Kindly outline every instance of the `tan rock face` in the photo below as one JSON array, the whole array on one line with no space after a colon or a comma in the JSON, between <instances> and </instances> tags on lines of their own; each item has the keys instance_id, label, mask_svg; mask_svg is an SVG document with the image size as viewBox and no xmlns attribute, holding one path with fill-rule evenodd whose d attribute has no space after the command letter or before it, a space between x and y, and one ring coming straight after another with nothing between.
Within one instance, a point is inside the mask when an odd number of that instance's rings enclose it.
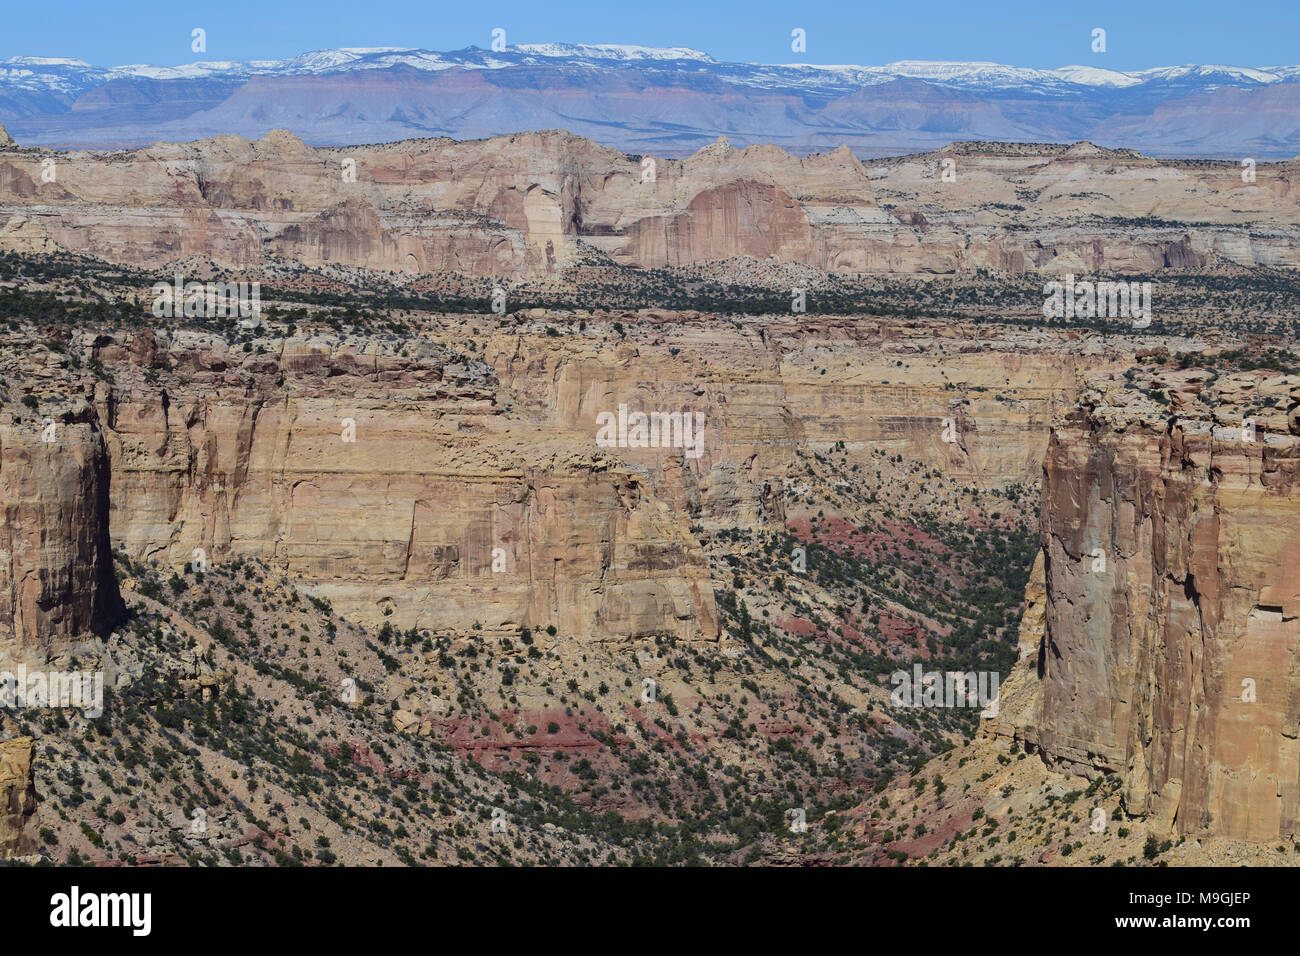
<instances>
[{"instance_id":1,"label":"tan rock face","mask_svg":"<svg viewBox=\"0 0 1300 956\"><path fill-rule=\"evenodd\" d=\"M13 484L16 568L46 562L15 581L96 581L108 548L89 529L109 524L113 541L135 559L172 567L244 556L266 559L358 621L424 628L507 630L555 626L570 635L597 642L664 633L709 640L720 633L712 580L694 528L781 526L801 455L839 445L851 464L877 470L883 455L919 462L981 489L1033 480L1053 413L1075 392L1081 372L1125 366L1132 360L1122 339L1084 348L1072 333L1047 336L975 327L797 318L735 325L702 315L601 316L557 335L549 314L526 324L460 316L405 341L312 332L262 338L237 351L219 336L192 331L84 333L68 346L85 366L102 362L112 382L89 376L57 385L64 393L89 390L93 399L65 428L104 468L44 448L30 416L14 426L25 438L6 440L4 480ZM19 600L16 650L59 651L101 619L91 609L99 590ZM692 414L701 422L696 455L677 447L601 447L598 417L620 409ZM73 523L69 499L85 509L94 477L108 482L105 505ZM31 607L50 617L35 627Z\"/></svg>"},{"instance_id":2,"label":"tan rock face","mask_svg":"<svg viewBox=\"0 0 1300 956\"><path fill-rule=\"evenodd\" d=\"M668 632L687 639L716 638L719 627L706 565L685 524L675 519L644 479L600 454L591 439L539 434L532 423L503 413L486 365L458 366L448 373L439 359L381 354L374 342L349 345L325 339L289 339L280 355L256 358L228 352L222 340L189 335L172 342L166 356L187 379L161 390L142 381L101 397L113 462L113 533L133 555L171 565L252 555L276 563L358 620L389 620L400 627L507 629L553 625L581 638L601 640ZM110 362L127 354L125 347L109 343L99 353Z\"/></svg>"},{"instance_id":3,"label":"tan rock face","mask_svg":"<svg viewBox=\"0 0 1300 956\"><path fill-rule=\"evenodd\" d=\"M492 336L483 353L517 401L550 422L594 434L596 414L625 402L632 408L691 408L705 415L706 437L698 471L744 466L746 475L780 479L798 446L824 447L841 441L865 463L876 449L897 454L984 487L1037 478L1053 413L1071 401L1082 375L1103 368L1125 367L1132 353L1121 339L1104 348L1057 335L1041 339L1008 331L935 324L802 318L769 320L739 328L707 316L654 313L661 325L646 325L620 343L564 338ZM620 449L621 457L652 467L663 457L655 452ZM956 441L944 442L944 419L953 420ZM721 474L709 478L730 486Z\"/></svg>"},{"instance_id":4,"label":"tan rock face","mask_svg":"<svg viewBox=\"0 0 1300 956\"><path fill-rule=\"evenodd\" d=\"M1257 183L1244 184L1234 164L1158 162L1129 153L1026 146L1006 153L992 145L863 164L846 149L799 159L773 146L734 150L722 140L683 160L628 156L567 133L549 130L473 141L421 140L376 146L313 149L281 130L254 142L230 135L184 145L162 144L134 151L60 154L50 176L40 152L0 143L0 248L24 251L63 249L149 269L190 256L210 259L223 269L257 271L273 256L315 266L334 264L411 274L450 272L505 279L544 275L591 256L642 268L686 265L738 256L811 266L832 273L944 273L988 269L1006 272L1144 272L1225 264L1300 266L1300 205L1295 162L1260 165Z\"/></svg>"},{"instance_id":5,"label":"tan rock face","mask_svg":"<svg viewBox=\"0 0 1300 956\"><path fill-rule=\"evenodd\" d=\"M51 386L64 394L88 389L93 403L59 415L56 444L44 443L34 414L17 410L1 436L0 479L6 487L6 654L39 658L65 652L115 619L116 588L109 570L107 534L134 559L170 566L244 556L267 559L356 620L424 628L556 628L585 640L604 641L661 633L708 640L720 633L710 574L692 527L783 526L790 476L800 471L798 453L840 443L864 467L884 453L917 459L985 489L1033 479L1052 414L1071 394L1081 371L1127 363L1123 347L1089 354L1067 336L1027 340L1013 331L799 318L738 327L707 316L625 315L626 337L613 334L611 316L558 336L544 334L554 319L506 329L494 320L456 320L397 347L377 339L312 333L257 341L263 352L232 350L223 338L199 332L83 334L70 345L85 366L99 360L113 379ZM598 416L622 405L634 410L690 412L702 422L697 458L678 448L599 447ZM9 379L38 377L25 355ZM942 441L946 416L960 425L958 442ZM461 355L467 339L478 342L481 360ZM953 406L953 382L972 399Z\"/></svg>"},{"instance_id":6,"label":"tan rock face","mask_svg":"<svg viewBox=\"0 0 1300 956\"><path fill-rule=\"evenodd\" d=\"M37 844L31 820L36 810L36 799L32 764L34 757L34 740L29 736L0 742L0 858L24 855L34 851Z\"/></svg>"},{"instance_id":7,"label":"tan rock face","mask_svg":"<svg viewBox=\"0 0 1300 956\"><path fill-rule=\"evenodd\" d=\"M109 460L94 410L84 403L48 416L40 423L0 411L0 494L4 518L0 525L0 662L23 659L41 662L68 649L76 641L105 634L121 616L123 606L112 571L108 527Z\"/></svg>"},{"instance_id":8,"label":"tan rock face","mask_svg":"<svg viewBox=\"0 0 1300 956\"><path fill-rule=\"evenodd\" d=\"M696 316L663 317L663 323L630 316L627 338L613 336L608 321L556 337L543 334L546 321L506 333L494 321L430 332L403 358L376 340L323 335L267 341L268 354L232 352L220 338L189 333L153 340L102 337L94 348L117 382L97 394L112 461L112 535L134 558L179 566L197 557L259 556L281 567L355 619L411 627L558 628L591 641L665 632L708 639L719 633L710 576L692 528L783 523L785 489L800 450L843 442L855 460L869 466L879 451L917 458L984 488L1033 479L1053 413L1073 390L1080 371L1126 362L1120 350L1086 356L1067 338L1037 342L1033 357L1010 348L1017 334L879 324L790 320L743 328ZM698 458L679 448L598 447L598 416L622 406L641 411L690 412L703 421ZM970 402L953 411L951 381L980 385ZM467 337L481 342L483 362L453 356ZM149 361L175 368L151 384L139 366ZM942 440L947 416L960 420L960 441Z\"/></svg>"},{"instance_id":9,"label":"tan rock face","mask_svg":"<svg viewBox=\"0 0 1300 956\"><path fill-rule=\"evenodd\" d=\"M1300 381L1267 372L1224 377L1203 392L1203 372L1157 375L1152 395L1173 394L1176 413L1134 391L1107 385L1055 426L1044 466L1043 541L1047 605L1038 661L1021 669L1009 687L1035 686L1037 705L1021 716L1020 733L1052 763L1120 772L1126 783L1125 806L1132 812L1150 812L1164 832L1268 841L1300 830L1300 687L1295 658L1300 648L1300 544L1295 535L1300 442L1288 428L1288 413L1300 398ZM1255 441L1243 440L1245 418L1258 419Z\"/></svg>"}]
</instances>

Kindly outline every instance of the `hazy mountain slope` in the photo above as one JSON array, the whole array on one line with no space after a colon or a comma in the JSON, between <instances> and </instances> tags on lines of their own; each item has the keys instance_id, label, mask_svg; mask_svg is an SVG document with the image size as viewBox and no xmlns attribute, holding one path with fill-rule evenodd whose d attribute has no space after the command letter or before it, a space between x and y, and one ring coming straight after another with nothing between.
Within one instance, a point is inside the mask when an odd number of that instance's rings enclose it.
<instances>
[{"instance_id":1,"label":"hazy mountain slope","mask_svg":"<svg viewBox=\"0 0 1300 956\"><path fill-rule=\"evenodd\" d=\"M280 61L203 62L174 67L140 65L100 68L77 60L23 57L0 61L0 119L23 144L62 146L132 145L164 139L185 140L228 132L255 138L276 127L289 129L313 144L379 142L434 135L470 138L558 127L622 149L686 153L724 134L739 145L771 142L802 152L848 145L861 154L884 155L934 148L954 139L1029 141L1093 141L1163 154L1288 157L1300 152L1300 133L1293 122L1297 67L1246 68L1206 65L1166 67L1127 73L1090 65L1041 70L986 63L902 62L879 66L832 66L723 63L695 50L604 45L536 44L492 52L475 48L445 53L403 49L319 51Z\"/></svg>"}]
</instances>

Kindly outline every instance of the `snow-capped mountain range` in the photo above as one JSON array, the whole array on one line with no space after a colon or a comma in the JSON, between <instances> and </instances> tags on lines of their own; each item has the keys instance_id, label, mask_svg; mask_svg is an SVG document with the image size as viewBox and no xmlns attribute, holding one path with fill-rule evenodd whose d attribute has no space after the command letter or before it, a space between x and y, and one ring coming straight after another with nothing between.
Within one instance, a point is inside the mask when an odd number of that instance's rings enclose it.
<instances>
[{"instance_id":1,"label":"snow-capped mountain range","mask_svg":"<svg viewBox=\"0 0 1300 956\"><path fill-rule=\"evenodd\" d=\"M655 48L631 45L550 43L517 45L497 53L473 47L451 53L407 48L347 48L312 52L284 60L202 61L172 67L137 64L103 68L76 59L19 57L0 60L0 84L12 88L76 95L109 80L132 78L154 79L243 78L270 75L316 75L407 66L420 70L435 71L460 68L498 70L524 65L603 68L614 64L701 69L745 85L763 88L793 86L843 90L908 78L973 90L1022 89L1038 92L1066 90L1070 87L1126 88L1146 84L1181 82L1263 85L1291 81L1300 76L1300 66L1250 68L1216 65L1185 65L1126 72L1077 65L1048 70L1016 67L989 62L901 61L880 66L791 64L770 65L723 63L703 52L685 48Z\"/></svg>"},{"instance_id":2,"label":"snow-capped mountain range","mask_svg":"<svg viewBox=\"0 0 1300 956\"><path fill-rule=\"evenodd\" d=\"M953 140L1066 141L1080 139L1163 154L1287 157L1300 153L1300 66L1253 67L1185 65L1126 72L1079 65L1040 70L985 62L902 61L881 66L729 63L692 49L606 44L549 43L442 52L401 47L313 51L286 60L202 61L178 66L128 65L102 68L71 58L15 57L0 61L0 119L20 143L56 146L107 146L235 133L254 137L281 126L314 143L368 142L424 136L473 137L541 128L564 128L623 149L684 153L723 134L736 144L772 142L803 152L848 144L861 154L904 152L937 147Z\"/></svg>"}]
</instances>

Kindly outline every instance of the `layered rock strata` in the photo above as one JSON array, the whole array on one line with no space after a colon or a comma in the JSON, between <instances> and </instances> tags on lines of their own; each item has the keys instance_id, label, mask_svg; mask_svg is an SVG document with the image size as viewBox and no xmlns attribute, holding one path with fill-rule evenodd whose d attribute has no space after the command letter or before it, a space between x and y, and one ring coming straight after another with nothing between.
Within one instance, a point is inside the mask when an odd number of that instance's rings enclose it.
<instances>
[{"instance_id":1,"label":"layered rock strata","mask_svg":"<svg viewBox=\"0 0 1300 956\"><path fill-rule=\"evenodd\" d=\"M0 562L0 665L19 660L41 663L82 643L105 635L122 615L123 605L113 573L109 537L110 460L94 407L84 401L67 403L38 419L9 409L0 410Z\"/></svg>"},{"instance_id":2,"label":"layered rock strata","mask_svg":"<svg viewBox=\"0 0 1300 956\"><path fill-rule=\"evenodd\" d=\"M1296 161L1260 165L1255 182L1243 182L1236 166L1163 162L1087 144L999 149L996 144L961 144L933 153L863 164L846 148L799 159L772 145L735 150L723 139L682 160L629 156L557 130L471 141L418 140L384 145L313 149L283 130L254 141L228 135L186 144L161 144L129 151L54 154L0 142L0 248L28 252L72 251L148 269L199 258L227 272L256 273L275 263L355 267L416 277L440 272L509 280L543 277L581 262L598 261L639 268L689 265L738 257L803 265L829 273L947 274L961 272L1116 274L1235 265L1300 266L1300 210Z\"/></svg>"},{"instance_id":3,"label":"layered rock strata","mask_svg":"<svg viewBox=\"0 0 1300 956\"><path fill-rule=\"evenodd\" d=\"M689 639L718 636L712 579L693 528L780 527L805 454L838 447L859 467L879 470L882 455L921 463L973 488L994 489L1034 480L1053 412L1067 403L1083 373L1131 362L1131 344L1089 336L847 320L785 320L733 325L708 316L648 314L590 317L586 330L564 317L540 313L519 325L481 319L439 323L404 343L318 331L256 337L245 350L198 331L84 333L69 345L86 365L102 365L111 381L82 378L59 387L82 390L105 441L111 537L132 559L173 567L252 556L273 563L358 620L425 629L555 627L590 641L668 632ZM598 442L600 418L622 410L648 415L690 415L698 424L694 448ZM13 525L39 537L45 526L34 513ZM21 423L36 440L35 415Z\"/></svg>"},{"instance_id":4,"label":"layered rock strata","mask_svg":"<svg viewBox=\"0 0 1300 956\"><path fill-rule=\"evenodd\" d=\"M32 764L34 756L34 741L30 736L0 742L0 859L28 854L36 849L36 838L31 821L36 811L36 801Z\"/></svg>"},{"instance_id":5,"label":"layered rock strata","mask_svg":"<svg viewBox=\"0 0 1300 956\"><path fill-rule=\"evenodd\" d=\"M1020 738L1053 765L1091 775L1101 771L1122 774L1127 812L1148 815L1159 832L1264 841L1290 837L1300 830L1300 541L1294 532L1300 515L1300 377L1271 372L1210 373L1190 370L1099 381L1053 428L1044 467L1042 601L1028 600L1043 613L1025 615L1022 661L1005 690L999 730Z\"/></svg>"}]
</instances>

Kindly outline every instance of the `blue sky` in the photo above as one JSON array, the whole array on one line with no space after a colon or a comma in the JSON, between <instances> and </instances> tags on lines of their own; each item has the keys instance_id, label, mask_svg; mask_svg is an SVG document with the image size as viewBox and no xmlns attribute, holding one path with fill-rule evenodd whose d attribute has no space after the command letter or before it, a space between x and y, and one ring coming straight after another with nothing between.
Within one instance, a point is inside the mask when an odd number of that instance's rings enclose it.
<instances>
[{"instance_id":1,"label":"blue sky","mask_svg":"<svg viewBox=\"0 0 1300 956\"><path fill-rule=\"evenodd\" d=\"M1150 2L1139 0L1063 3L1058 0L1011 0L995 5L953 0L803 0L797 2L690 0L613 0L570 4L559 0L494 0L490 3L409 2L405 0L238 0L188 5L170 0L131 0L111 6L99 0L9 3L0 37L0 58L17 55L70 56L105 66L144 62L168 66L195 60L281 58L312 50L349 46L408 46L439 50L489 46L493 27L505 28L508 43L556 41L633 43L697 48L720 59L745 61L878 64L903 59L989 60L1022 66L1049 67L1077 64L1123 70L1188 63L1264 66L1300 63L1300 0ZM190 30L196 26L207 30L207 55L190 53ZM791 53L789 32L797 26L807 32L807 54ZM1091 52L1091 31L1097 26L1107 30L1107 53Z\"/></svg>"}]
</instances>

